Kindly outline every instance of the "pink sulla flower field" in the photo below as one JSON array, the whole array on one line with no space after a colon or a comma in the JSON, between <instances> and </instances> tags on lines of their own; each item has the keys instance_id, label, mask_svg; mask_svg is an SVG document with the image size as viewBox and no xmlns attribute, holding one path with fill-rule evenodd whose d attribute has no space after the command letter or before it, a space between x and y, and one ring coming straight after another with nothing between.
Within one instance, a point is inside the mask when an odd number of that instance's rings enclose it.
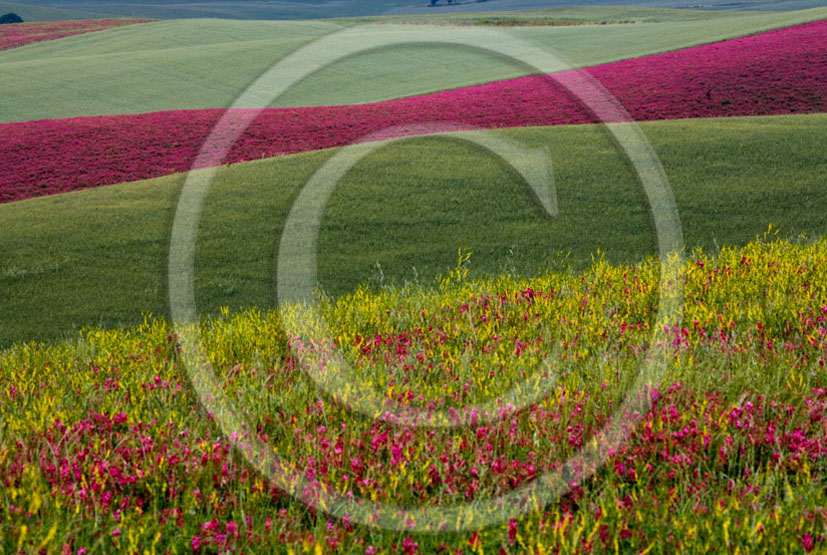
<instances>
[{"instance_id":1,"label":"pink sulla flower field","mask_svg":"<svg viewBox=\"0 0 827 555\"><path fill-rule=\"evenodd\" d=\"M439 289L363 291L322 304L334 342L351 365L345 370L350 391L369 391L388 405L385 418L366 418L312 386L298 339L287 334L278 313L250 310L205 321L200 330L214 363L216 388L234 403L247 426L224 436L192 386L173 327L152 318L130 330L87 329L75 340L52 344L23 344L0 353L0 553L109 553L329 553L407 555L441 553L555 554L666 553L823 553L827 546L827 396L824 367L827 350L827 264L827 239L803 245L780 241L758 242L711 257L697 252L686 263L684 321L653 338L658 269L652 260L636 266L613 266L600 262L581 274L552 273L530 279L446 280ZM625 441L612 448L598 468L573 467L562 496L549 504L483 527L486 502L534 483L601 438L598 432L612 421L633 424ZM434 509L433 530L442 530L437 510L477 502L480 526L451 535L373 530L349 513L332 518L318 494L332 491L373 512L375 503ZM267 478L240 453L253 436L292 466L281 475ZM664 349L668 365L661 379L635 393L628 390L650 352ZM544 391L535 403L517 409L504 401L505 392L528 376ZM415 424L412 416L420 408L465 416L463 426L436 429ZM627 395L648 400L648 408L631 412L618 404ZM549 367L541 364L553 348L561 357Z\"/></svg>"},{"instance_id":2,"label":"pink sulla flower field","mask_svg":"<svg viewBox=\"0 0 827 555\"><path fill-rule=\"evenodd\" d=\"M601 82L636 120L768 115L827 112L827 20L707 45L593 67L584 70ZM189 170L199 149L224 110L208 109L0 124L0 158L16 162L0 166L0 203L183 172ZM270 109L263 111L230 152L225 164L345 145L388 127L442 121L488 128L596 123L596 118L559 83L571 83L578 74L569 71L555 76L560 82L541 76L532 76L402 99L362 105Z\"/></svg>"},{"instance_id":3,"label":"pink sulla flower field","mask_svg":"<svg viewBox=\"0 0 827 555\"><path fill-rule=\"evenodd\" d=\"M39 22L27 22L15 24L0 25L0 51L19 47L29 44L81 34L134 24L148 22L153 20L129 19L104 19L100 20L49 21Z\"/></svg>"}]
</instances>

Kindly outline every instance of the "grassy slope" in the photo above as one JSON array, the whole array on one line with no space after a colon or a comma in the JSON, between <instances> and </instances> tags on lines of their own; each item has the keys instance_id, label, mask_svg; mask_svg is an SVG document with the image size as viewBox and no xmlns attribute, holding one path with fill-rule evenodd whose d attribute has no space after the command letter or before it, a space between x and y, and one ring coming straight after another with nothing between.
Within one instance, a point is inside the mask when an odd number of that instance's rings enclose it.
<instances>
[{"instance_id":1,"label":"grassy slope","mask_svg":"<svg viewBox=\"0 0 827 555\"><path fill-rule=\"evenodd\" d=\"M379 275L375 265L379 261L386 280L420 280L425 283L454 265L459 246L473 249L472 270L478 274L504 271L531 272L539 266L558 264L557 253L571 251L570 263L581 267L599 247L612 260L636 260L653 253L655 241L645 198L631 171L600 126L513 129L506 133L532 146L547 145L552 149L561 215L553 221L545 219L527 188L510 170L465 143L447 139L417 139L387 147L365 160L341 183L328 206L320 239L319 275L322 285L335 294ZM141 311L165 314L166 254L173 208L184 177L180 175L0 206L4 230L0 242L0 345L25 338L53 338L79 324L117 325L136 322ZM641 124L662 159L675 191L687 245L712 249L723 243L744 243L763 233L771 222L780 226L785 235L827 233L827 192L823 187L827 174L821 147L827 139L827 115L657 122ZM301 185L332 153L324 151L233 166L223 169L204 210L197 262L197 297L200 309L214 310L219 306L271 306L277 241L287 212Z\"/></svg>"},{"instance_id":2,"label":"grassy slope","mask_svg":"<svg viewBox=\"0 0 827 555\"><path fill-rule=\"evenodd\" d=\"M160 22L53 41L0 53L0 72L4 76L0 98L0 121L22 121L44 118L227 106L251 80L283 56L310 41L337 28L333 22L244 22L221 20L196 20ZM416 94L521 75L527 70L491 55L449 47L436 47L425 57L421 47L405 47L356 56L303 81L281 98L281 105L312 105L366 102ZM704 43L758 31L827 17L827 8L813 11L717 17L714 13L701 20L677 20L631 25L511 28L507 31L558 50L578 65L596 64Z\"/></svg>"},{"instance_id":3,"label":"grassy slope","mask_svg":"<svg viewBox=\"0 0 827 555\"><path fill-rule=\"evenodd\" d=\"M577 545L583 531L605 526L591 554L616 553L612 538L629 529L631 537L617 541L620 553L718 553L709 546L727 546L726 552L800 553L803 533L818 538L826 525L825 384L822 301L827 295L827 266L801 262L827 260L827 239L810 247L773 242L705 260L703 270L688 260L684 345L664 353L667 363L649 369L643 362L662 359L652 344L651 286L656 288L652 268L597 267L581 275L549 275L529 281L463 282L436 291L391 291L348 299L323 309L350 369L326 366L323 376L348 380L326 394L311 381L317 359L288 350L284 322L275 312L242 314L214 320L201 328L219 390L214 399L235 404L231 415L246 425L221 432L214 420L229 413L200 402L194 387L205 375L178 352L169 326L157 321L122 332L93 331L56 346L36 345L0 352L0 437L3 445L1 507L35 507L0 521L3 553L35 553L44 539L97 553L129 551L188 551L193 536L201 537L202 553L286 553L285 538L297 554L310 533L321 546L335 535L338 547L317 553L365 555L367 541L380 553L401 553L388 547L414 535L421 553L467 553L470 534L417 534L347 526L300 503L302 483L286 479L272 482L295 493L276 500L256 487L258 474L232 446L227 433L238 429L240 442L254 429L290 466L315 469L317 479L365 499L381 488L384 502L400 506L452 507L465 502L466 480L475 474L475 501L490 500L511 488L494 461L529 461L541 474L576 453L580 436L587 442L638 383L650 383L652 411L593 478L580 480L584 497L554 499L546 508L550 516L571 510L571 525L557 527L533 513L518 522L522 542L509 553L548 553L558 544ZM477 425L469 424L472 404L507 398L508 389L524 380L523 394L537 393L536 404ZM435 401L434 424L447 407L456 407L466 423L449 428L413 424L409 408L425 406ZM246 522L253 534L227 534L231 547L205 547L204 522ZM385 407L400 419L371 418L335 399L336 394L360 400L399 398ZM480 531L481 551L496 554L507 541L505 522ZM459 487L420 488L432 465ZM138 498L144 510L123 509L115 543L111 511ZM82 483L100 485L81 501L98 520L74 510ZM557 294L527 302L517 295L528 287ZM348 460L363 464L365 486L356 486ZM564 360L541 364L553 344ZM501 292L503 301L480 303L480 294ZM396 451L405 463L393 462L391 448L404 440L409 446ZM815 553L824 553L825 540L817 538ZM621 471L620 463L635 471L632 477ZM727 508L694 511L693 506ZM763 521L764 532L751 533Z\"/></svg>"},{"instance_id":4,"label":"grassy slope","mask_svg":"<svg viewBox=\"0 0 827 555\"><path fill-rule=\"evenodd\" d=\"M45 7L41 5L32 5L20 3L4 2L0 2L0 14L11 12L18 14L25 22L38 21L63 20L97 19L108 17L113 17L112 13L65 8L59 8Z\"/></svg>"},{"instance_id":5,"label":"grassy slope","mask_svg":"<svg viewBox=\"0 0 827 555\"><path fill-rule=\"evenodd\" d=\"M638 383L649 382L653 409L593 478L578 479L584 496L556 498L547 505L548 521L533 511L519 522L520 542L509 553L549 553L557 544L577 545L583 531L602 527L591 554L615 553L613 538L628 530L617 542L620 553L710 553L717 544L742 553L802 553L802 534L818 538L827 524L827 504L824 371L823 300L827 295L827 266L804 262L827 260L827 238L810 247L772 242L729 251L698 266L687 260L683 345L663 354L668 363L647 368L644 362L661 359L651 340L653 268L596 267L583 274L554 274L527 281L462 282L434 291L415 289L357 296L322 308L350 368L325 367L324 376L348 380L325 393L309 379L317 365L288 347L283 318L258 311L212 320L201 327L219 391L214 399L235 404L231 414L199 401L195 386L207 376L178 352L169 325L156 321L122 332L95 330L59 345L33 345L0 352L0 436L3 442L1 507L15 517L0 521L3 553L36 553L41 543L87 548L90 553L133 551L187 551L195 535L206 553L267 553L304 552L301 541L309 535L322 547L335 538L337 548L315 552L364 555L369 541L379 553L401 553L391 546L414 536L422 553L467 553L471 534L417 534L346 525L301 503L303 484L287 479L271 482L295 494L274 500L227 436L235 429L243 442L254 429L288 465L315 469L315 478L366 499L381 488L383 500L397 506L454 507L465 502L466 485L473 475L475 503L515 490L505 479L522 474L504 472L491 461L529 461L541 475L577 452L580 438L588 441ZM469 424L473 404L508 398L507 390L523 380L523 394L538 394L531 406L479 425ZM456 407L465 422L449 429L411 423L411 408L425 406L436 402L435 425L447 407ZM386 406L399 420L363 416L337 394L360 400L399 398ZM497 553L508 543L505 522L480 531L481 553ZM253 533L205 535L204 522L240 523ZM421 488L434 465L453 487ZM221 431L214 421L228 413L246 424ZM116 537L111 511L142 499L143 511L124 506ZM517 293L529 287L545 292L527 302ZM570 512L570 525L554 528L552 518ZM541 379L551 344L564 361L552 355L546 379ZM480 294L500 292L502 301L480 302ZM79 500L79 486L93 483L91 494ZM825 540L816 538L814 553L824 553ZM351 477L357 464L362 485ZM91 509L75 511L78 501Z\"/></svg>"}]
</instances>

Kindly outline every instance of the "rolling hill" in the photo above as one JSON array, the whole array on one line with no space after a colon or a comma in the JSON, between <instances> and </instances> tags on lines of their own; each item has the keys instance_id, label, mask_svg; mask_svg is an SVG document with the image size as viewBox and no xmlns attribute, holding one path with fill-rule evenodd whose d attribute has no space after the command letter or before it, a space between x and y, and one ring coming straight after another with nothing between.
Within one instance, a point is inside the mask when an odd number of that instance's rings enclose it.
<instances>
[{"instance_id":1,"label":"rolling hill","mask_svg":"<svg viewBox=\"0 0 827 555\"><path fill-rule=\"evenodd\" d=\"M22 0L33 15L79 17L72 7L111 8L123 14L176 18L209 14L213 19L49 21L0 26L0 112L0 553L280 553L416 555L428 553L819 553L827 551L827 121L827 9L810 0L639 0L640 7L577 6L512 12L550 0L457 0L454 7L421 8L428 0ZM223 110L258 76L258 83L292 89L270 109L251 111L264 89ZM346 43L321 41L278 76L261 72L298 49L343 28ZM385 46L344 58L350 46L399 43L401 31L422 30L406 47ZM587 69L571 72L543 63L552 47ZM695 1L711 10L652 9ZM487 51L499 45L534 70ZM241 21L244 17L325 18L299 21ZM486 42L453 43L473 33L486 33ZM315 64L326 69L299 80ZM315 311L303 303L318 293Z\"/></svg>"},{"instance_id":2,"label":"rolling hill","mask_svg":"<svg viewBox=\"0 0 827 555\"><path fill-rule=\"evenodd\" d=\"M113 19L57 20L34 22L25 22L14 25L3 25L0 29L0 50L16 49L34 43L56 40L62 38L93 32L97 32L121 26L147 22L152 20L143 20L123 18Z\"/></svg>"},{"instance_id":3,"label":"rolling hill","mask_svg":"<svg viewBox=\"0 0 827 555\"><path fill-rule=\"evenodd\" d=\"M491 128L596 123L601 121L565 87L576 85L583 74L598 80L635 121L686 118L827 113L827 21L819 21L706 45L585 68L582 72L560 72L552 79L536 75L384 102L358 105L268 109L250 115L255 118L224 159L212 164L226 164L345 145L388 128L433 122L462 127ZM18 160L16 165L0 166L0 203L161 176L189 170L208 135L225 112L219 109L166 111L132 115L83 117L0 124L0 158Z\"/></svg>"},{"instance_id":4,"label":"rolling hill","mask_svg":"<svg viewBox=\"0 0 827 555\"><path fill-rule=\"evenodd\" d=\"M179 109L226 107L257 76L283 56L343 25L332 22L245 22L221 20L188 20L157 22L42 43L0 53L0 70L3 80L0 102L0 122ZM353 57L304 80L281 98L278 105L297 106L360 103L389 99L524 75L529 70L492 55L448 46L434 46L425 56L421 46L394 48ZM827 10L817 10L718 17L711 12L706 19L618 25L512 28L508 32L559 51L577 66L597 64L681 48L824 18ZM387 25L387 33L394 33L393 25Z\"/></svg>"},{"instance_id":5,"label":"rolling hill","mask_svg":"<svg viewBox=\"0 0 827 555\"><path fill-rule=\"evenodd\" d=\"M450 138L417 138L387 147L367 158L348 174L331 200L323 221L319 247L320 284L332 294L351 290L357 283L418 281L427 286L437 274L454 267L458 247L472 249L472 276L507 271L530 274L538 268L587 265L599 248L612 261L635 261L654 253L655 239L646 200L633 174L602 127L589 125L515 129L502 132L533 147L551 148L561 216L548 220L521 179L488 154ZM180 175L0 205L4 231L0 236L0 345L22 340L56 338L83 324L109 326L136 323L145 310L161 316L166 312L166 258L172 214L184 176ZM718 245L747 243L775 223L786 236L827 234L827 212L812 208L827 206L827 165L821 151L827 137L827 115L653 121L640 124L660 156L674 189L687 246L715 250ZM224 167L205 206L197 254L196 289L199 308L209 313L221 307L274 306L274 257L283 220L301 186L333 152L319 151Z\"/></svg>"}]
</instances>

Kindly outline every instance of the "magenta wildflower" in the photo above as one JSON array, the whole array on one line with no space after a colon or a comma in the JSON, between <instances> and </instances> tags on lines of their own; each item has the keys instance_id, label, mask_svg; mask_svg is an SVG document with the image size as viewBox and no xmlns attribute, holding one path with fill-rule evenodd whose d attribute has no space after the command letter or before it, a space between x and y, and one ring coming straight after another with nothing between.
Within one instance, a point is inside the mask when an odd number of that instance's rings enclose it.
<instances>
[{"instance_id":1,"label":"magenta wildflower","mask_svg":"<svg viewBox=\"0 0 827 555\"><path fill-rule=\"evenodd\" d=\"M827 19L717 43L587 68L587 72L608 88L635 120L765 115L827 112ZM189 170L210 131L225 112L217 109L209 109L36 121L0 125L0 159L14 159L17 163L0 165L0 203L161 176ZM557 82L542 76L531 76L396 100L360 105L264 109L223 160L214 160L214 164L239 162L344 145L391 126L410 126L399 134L417 134L420 121L438 121L483 128L595 123L595 117L560 84L575 85L577 72L565 72L555 75Z\"/></svg>"},{"instance_id":2,"label":"magenta wildflower","mask_svg":"<svg viewBox=\"0 0 827 555\"><path fill-rule=\"evenodd\" d=\"M47 21L0 25L0 51L23 46L32 43L55 39L128 25L148 22L153 20L129 19L105 19L99 20Z\"/></svg>"}]
</instances>

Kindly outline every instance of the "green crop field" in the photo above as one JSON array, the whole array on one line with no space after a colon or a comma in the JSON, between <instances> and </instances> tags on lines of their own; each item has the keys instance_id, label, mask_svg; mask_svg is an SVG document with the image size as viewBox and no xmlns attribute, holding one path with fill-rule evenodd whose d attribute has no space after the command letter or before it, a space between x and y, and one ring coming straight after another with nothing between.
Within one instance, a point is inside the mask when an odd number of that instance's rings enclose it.
<instances>
[{"instance_id":1,"label":"green crop field","mask_svg":"<svg viewBox=\"0 0 827 555\"><path fill-rule=\"evenodd\" d=\"M656 241L646 199L632 172L601 126L512 129L504 133L530 146L547 146L552 150L560 215L548 220L527 187L513 171L465 142L443 137L411 139L385 147L359 163L342 181L325 212L319 243L319 279L324 290L337 295L361 283L434 283L433 278L455 266L458 247L472 250L471 276L505 272L529 275L536 270L586 266L599 248L610 261L629 262L654 254ZM0 238L0 345L20 340L57 338L83 324L114 326L138 322L144 310L162 316L166 310L166 256L172 217L183 174L162 178L0 205L4 231ZM811 208L827 204L827 165L822 150L827 138L827 115L665 121L640 124L662 160L675 193L687 246L715 250L718 245L747 243L775 224L786 238L827 233L827 213ZM223 167L205 206L198 243L196 280L198 308L213 313L220 307L274 306L275 257L285 216L302 185L333 152L323 151Z\"/></svg>"},{"instance_id":2,"label":"green crop field","mask_svg":"<svg viewBox=\"0 0 827 555\"><path fill-rule=\"evenodd\" d=\"M312 40L341 28L342 24L327 21L281 22L210 20L187 20L149 23L36 44L0 53L0 73L3 77L0 99L0 122L95 115L228 106L251 81L278 60ZM278 100L280 105L318 105L368 102L428 92L522 75L529 70L492 55L455 47L435 46L425 51L421 46L392 48L353 57L304 80ZM711 13L700 19L665 18L659 23L508 28L504 31L557 50L578 66L602 63L695 45L827 17L827 8L803 11L738 15ZM394 26L387 25L388 33L394 33Z\"/></svg>"}]
</instances>

